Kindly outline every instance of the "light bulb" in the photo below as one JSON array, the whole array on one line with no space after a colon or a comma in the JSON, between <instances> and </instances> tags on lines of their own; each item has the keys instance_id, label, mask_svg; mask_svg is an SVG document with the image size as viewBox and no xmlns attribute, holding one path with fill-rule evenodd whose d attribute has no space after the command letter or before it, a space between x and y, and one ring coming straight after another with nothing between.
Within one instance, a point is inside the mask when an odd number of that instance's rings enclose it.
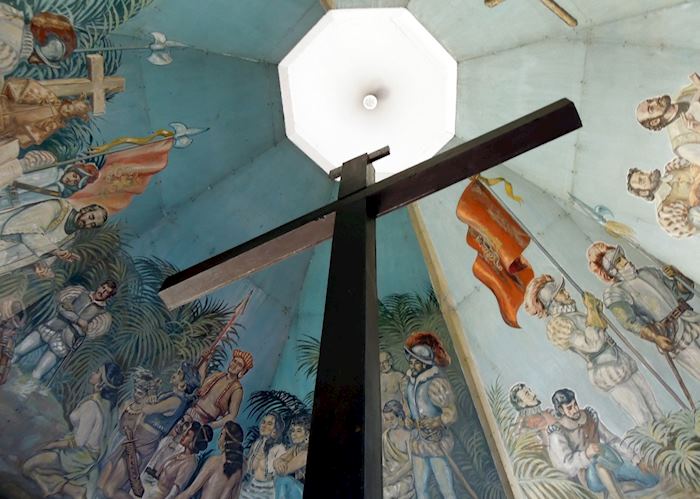
<instances>
[{"instance_id":1,"label":"light bulb","mask_svg":"<svg viewBox=\"0 0 700 499\"><path fill-rule=\"evenodd\" d=\"M371 94L366 94L368 95L365 95L362 101L363 107L368 110L373 110L377 107L378 101L377 97L375 95Z\"/></svg>"}]
</instances>

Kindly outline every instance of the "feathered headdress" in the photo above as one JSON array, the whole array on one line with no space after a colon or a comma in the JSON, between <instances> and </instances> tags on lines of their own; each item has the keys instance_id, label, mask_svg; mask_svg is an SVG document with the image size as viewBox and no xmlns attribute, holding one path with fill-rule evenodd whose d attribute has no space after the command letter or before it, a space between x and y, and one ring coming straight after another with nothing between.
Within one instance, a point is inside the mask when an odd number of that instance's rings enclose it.
<instances>
[{"instance_id":1,"label":"feathered headdress","mask_svg":"<svg viewBox=\"0 0 700 499\"><path fill-rule=\"evenodd\" d=\"M243 372L240 374L244 374L253 368L254 364L253 357L251 353L237 349L233 351L233 355L232 359L237 359L237 358L241 359L244 363Z\"/></svg>"}]
</instances>

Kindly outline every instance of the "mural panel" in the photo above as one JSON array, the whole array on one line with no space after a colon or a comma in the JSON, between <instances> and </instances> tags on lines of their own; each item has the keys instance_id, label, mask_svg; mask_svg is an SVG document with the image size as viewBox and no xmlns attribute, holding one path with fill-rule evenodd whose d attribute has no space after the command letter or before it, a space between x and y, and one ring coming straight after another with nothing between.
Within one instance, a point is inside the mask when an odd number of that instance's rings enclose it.
<instances>
[{"instance_id":1,"label":"mural panel","mask_svg":"<svg viewBox=\"0 0 700 499\"><path fill-rule=\"evenodd\" d=\"M488 403L490 426L500 434L499 452L508 458L515 495L525 497L694 497L700 493L700 469L695 465L697 440L695 399L699 395L696 284L675 267L652 257L636 242L632 228L614 220L612 212L601 204L592 208L573 195L570 202L581 211L568 212L532 184L503 168L496 171L514 181L501 191L499 179L476 178L423 201L415 211L432 243L433 277L442 275L440 291L446 294L468 354L476 367L475 381ZM438 227L436 220L450 209L457 213L452 223ZM632 184L642 182L636 170L631 173Z\"/></svg>"}]
</instances>

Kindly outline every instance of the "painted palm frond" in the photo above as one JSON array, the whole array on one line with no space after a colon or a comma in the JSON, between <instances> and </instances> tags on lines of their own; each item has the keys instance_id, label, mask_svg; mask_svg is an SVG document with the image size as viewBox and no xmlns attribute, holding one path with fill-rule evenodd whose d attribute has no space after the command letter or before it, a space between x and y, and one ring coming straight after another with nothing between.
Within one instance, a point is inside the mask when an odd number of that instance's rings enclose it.
<instances>
[{"instance_id":1,"label":"painted palm frond","mask_svg":"<svg viewBox=\"0 0 700 499\"><path fill-rule=\"evenodd\" d=\"M306 335L299 339L296 346L297 360L297 372L302 372L308 379L315 379L316 376L320 352L320 339Z\"/></svg>"},{"instance_id":2,"label":"painted palm frond","mask_svg":"<svg viewBox=\"0 0 700 499\"><path fill-rule=\"evenodd\" d=\"M548 499L557 497L575 499L596 499L596 495L570 479L565 474L554 468L544 458L514 458L513 463L514 471L518 480L519 485L525 496L531 499Z\"/></svg>"},{"instance_id":3,"label":"painted palm frond","mask_svg":"<svg viewBox=\"0 0 700 499\"><path fill-rule=\"evenodd\" d=\"M24 12L26 17L30 17L38 12L47 11L63 15L69 18L75 27L95 32L110 33L140 12L144 8L151 4L154 0L5 0L11 5Z\"/></svg>"},{"instance_id":4,"label":"painted palm frond","mask_svg":"<svg viewBox=\"0 0 700 499\"><path fill-rule=\"evenodd\" d=\"M280 416L287 424L294 416L311 413L309 407L300 399L296 396L288 392L280 390L266 390L254 392L251 396L247 408L248 412L252 418L258 419L268 413L273 413Z\"/></svg>"},{"instance_id":5,"label":"painted palm frond","mask_svg":"<svg viewBox=\"0 0 700 499\"><path fill-rule=\"evenodd\" d=\"M20 337L54 317L56 313L56 294L69 285L81 285L91 290L109 278L118 282L118 292L106 305L112 317L112 327L106 335L97 339L86 339L76 351L61 367L51 387L67 414L84 397L89 387L81 385L94 370L107 360L114 360L128 373L139 367L160 371L183 360L195 361L208 348L231 314L230 307L220 301L210 300L196 301L173 311L167 309L157 295L163 279L177 270L164 260L144 258L133 259L127 252L121 228L118 224L109 223L100 228L78 234L70 249L82 257L75 263L54 262L55 277L51 279L39 279L31 271L20 271L3 277L0 284L0 293L18 295L26 305L28 321ZM237 340L238 323L217 351L222 358L226 357Z\"/></svg>"},{"instance_id":6,"label":"painted palm frond","mask_svg":"<svg viewBox=\"0 0 700 499\"><path fill-rule=\"evenodd\" d=\"M314 390L310 390L306 395L303 400L304 404L309 408L313 408L314 396Z\"/></svg>"}]
</instances>

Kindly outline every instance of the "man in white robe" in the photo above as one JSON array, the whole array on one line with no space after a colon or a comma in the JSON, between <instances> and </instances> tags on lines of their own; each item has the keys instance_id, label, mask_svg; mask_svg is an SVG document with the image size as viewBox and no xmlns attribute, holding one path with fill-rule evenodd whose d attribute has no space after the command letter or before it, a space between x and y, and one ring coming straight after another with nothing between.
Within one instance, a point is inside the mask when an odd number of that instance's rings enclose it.
<instances>
[{"instance_id":1,"label":"man in white robe","mask_svg":"<svg viewBox=\"0 0 700 499\"><path fill-rule=\"evenodd\" d=\"M65 261L74 261L78 259L77 255L62 248L70 242L78 230L102 226L107 221L107 211L99 205L90 205L77 210L66 200L58 199L45 201L0 214L0 276L33 264L36 269L47 264L41 260L45 258L56 257Z\"/></svg>"},{"instance_id":2,"label":"man in white robe","mask_svg":"<svg viewBox=\"0 0 700 499\"><path fill-rule=\"evenodd\" d=\"M690 76L691 84L682 89L679 95L674 100L668 95L659 96L646 99L639 104L636 111L636 117L640 124L646 128L655 131L666 129L670 139L672 148L676 155L694 164L700 164L700 75L694 73Z\"/></svg>"}]
</instances>

